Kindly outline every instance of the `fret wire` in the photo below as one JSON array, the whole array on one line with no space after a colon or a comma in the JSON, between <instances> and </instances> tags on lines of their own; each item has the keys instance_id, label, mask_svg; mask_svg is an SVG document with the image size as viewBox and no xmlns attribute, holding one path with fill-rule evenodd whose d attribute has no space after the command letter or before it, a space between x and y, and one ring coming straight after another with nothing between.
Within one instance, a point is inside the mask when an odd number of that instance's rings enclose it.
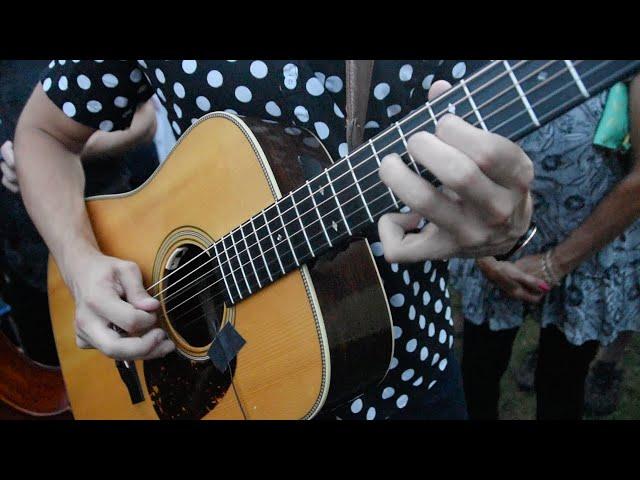
<instances>
[{"instance_id":1,"label":"fret wire","mask_svg":"<svg viewBox=\"0 0 640 480\"><path fill-rule=\"evenodd\" d=\"M328 242L329 247L333 247L332 241L331 240L326 229L318 208L318 206L315 200L315 197L313 193L309 184L309 182L307 179L306 184L307 188L309 192L317 215L320 223L320 225L326 238Z\"/></svg>"},{"instance_id":2,"label":"fret wire","mask_svg":"<svg viewBox=\"0 0 640 480\"><path fill-rule=\"evenodd\" d=\"M268 274L270 281L273 282L273 278L272 274L265 257L264 252L261 245L261 239L258 237L253 218L251 216L250 221L253 231L255 239L256 237L256 242L259 248L260 253L264 264L265 264L266 270Z\"/></svg>"},{"instance_id":3,"label":"fret wire","mask_svg":"<svg viewBox=\"0 0 640 480\"><path fill-rule=\"evenodd\" d=\"M419 174L420 170L417 165L413 157L409 152L408 149L408 145L403 131L399 123L400 122L395 122L395 127L398 131L405 147L406 152L410 160L413 165L414 170Z\"/></svg>"},{"instance_id":4,"label":"fret wire","mask_svg":"<svg viewBox=\"0 0 640 480\"><path fill-rule=\"evenodd\" d=\"M315 257L315 253L312 247L308 237L305 229L299 212L293 194L289 195L291 196L293 206L300 225L301 229L309 249L312 256L313 257Z\"/></svg>"},{"instance_id":5,"label":"fret wire","mask_svg":"<svg viewBox=\"0 0 640 480\"><path fill-rule=\"evenodd\" d=\"M238 252L235 240L233 237L233 232L232 230L231 237L232 245L236 253L236 257L238 261L239 267L239 269L241 272L250 295L252 291L248 281L243 267L241 258ZM249 253L249 258L251 258L250 255Z\"/></svg>"},{"instance_id":6,"label":"fret wire","mask_svg":"<svg viewBox=\"0 0 640 480\"><path fill-rule=\"evenodd\" d=\"M348 224L345 216L341 207L340 202L335 191L333 184L333 182L330 177L328 171L328 169L325 169L325 174L328 180L328 183L330 187L333 194L333 198L334 198L339 210L339 212L345 224L345 226L350 236L351 234L351 230Z\"/></svg>"},{"instance_id":7,"label":"fret wire","mask_svg":"<svg viewBox=\"0 0 640 480\"><path fill-rule=\"evenodd\" d=\"M274 251L282 272L284 274L286 273L277 250L275 242L273 238L273 235L268 224L268 221L264 210L262 210L262 216L263 216L269 237L273 246Z\"/></svg>"},{"instance_id":8,"label":"fret wire","mask_svg":"<svg viewBox=\"0 0 640 480\"><path fill-rule=\"evenodd\" d=\"M213 244L215 255L216 253L216 258L218 261L220 268L220 272L227 290L231 303L235 303L229 287L224 271L217 248L216 242L214 242Z\"/></svg>"},{"instance_id":9,"label":"fret wire","mask_svg":"<svg viewBox=\"0 0 640 480\"><path fill-rule=\"evenodd\" d=\"M380 168L381 164L381 162L377 151L371 139L368 142L376 160L379 168ZM388 190L394 204L396 208L400 208L396 198L392 191L390 187L387 187Z\"/></svg>"},{"instance_id":10,"label":"fret wire","mask_svg":"<svg viewBox=\"0 0 640 480\"><path fill-rule=\"evenodd\" d=\"M531 105L511 67L511 66L507 60L504 60L503 63L517 92L527 111L533 122L536 127L540 127L541 125Z\"/></svg>"},{"instance_id":11,"label":"fret wire","mask_svg":"<svg viewBox=\"0 0 640 480\"><path fill-rule=\"evenodd\" d=\"M243 241L245 245L248 256L258 284L258 288L262 288L261 282L258 275L253 259L253 257L249 249L249 246L245 235L243 230L243 226L240 226L240 231L242 235Z\"/></svg>"},{"instance_id":12,"label":"fret wire","mask_svg":"<svg viewBox=\"0 0 640 480\"><path fill-rule=\"evenodd\" d=\"M475 113L476 117L480 123L481 127L486 131L489 131L482 117L468 88L466 83L465 83L464 79L460 79L460 83L472 108L473 112Z\"/></svg>"},{"instance_id":13,"label":"fret wire","mask_svg":"<svg viewBox=\"0 0 640 480\"><path fill-rule=\"evenodd\" d=\"M580 91L585 98L589 98L590 95L583 82L580 76L576 70L571 60L565 60L565 63L573 78Z\"/></svg>"},{"instance_id":14,"label":"fret wire","mask_svg":"<svg viewBox=\"0 0 640 480\"><path fill-rule=\"evenodd\" d=\"M375 222L365 199L357 178L355 174L349 157L346 157L346 159L348 166L353 178L358 191L361 198L366 211L372 223L376 223Z\"/></svg>"},{"instance_id":15,"label":"fret wire","mask_svg":"<svg viewBox=\"0 0 640 480\"><path fill-rule=\"evenodd\" d=\"M285 236L286 239L292 252L293 257L297 266L301 265L300 264L295 251L292 244L288 233L285 226L279 206L279 202L276 202L275 205L278 213L278 217L282 225Z\"/></svg>"}]
</instances>

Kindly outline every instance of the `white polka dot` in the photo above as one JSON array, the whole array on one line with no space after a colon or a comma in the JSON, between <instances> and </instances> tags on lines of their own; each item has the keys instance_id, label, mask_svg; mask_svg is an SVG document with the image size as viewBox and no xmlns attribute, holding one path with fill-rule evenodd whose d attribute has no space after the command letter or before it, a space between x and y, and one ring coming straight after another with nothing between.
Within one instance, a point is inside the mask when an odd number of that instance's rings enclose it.
<instances>
[{"instance_id":1,"label":"white polka dot","mask_svg":"<svg viewBox=\"0 0 640 480\"><path fill-rule=\"evenodd\" d=\"M243 103L247 103L251 101L252 97L252 94L250 90L245 86L238 86L235 90L235 96L239 101Z\"/></svg>"},{"instance_id":2,"label":"white polka dot","mask_svg":"<svg viewBox=\"0 0 640 480\"><path fill-rule=\"evenodd\" d=\"M421 361L425 361L427 359L429 352L428 348L425 346L421 348L420 355L420 359Z\"/></svg>"},{"instance_id":3,"label":"white polka dot","mask_svg":"<svg viewBox=\"0 0 640 480\"><path fill-rule=\"evenodd\" d=\"M389 370L392 370L397 367L398 363L398 359L396 357L392 357L389 368Z\"/></svg>"},{"instance_id":4,"label":"white polka dot","mask_svg":"<svg viewBox=\"0 0 640 480\"><path fill-rule=\"evenodd\" d=\"M207 83L212 87L217 88L221 86L223 82L223 77L221 73L219 71L215 70L211 70L207 75Z\"/></svg>"},{"instance_id":5,"label":"white polka dot","mask_svg":"<svg viewBox=\"0 0 640 480\"><path fill-rule=\"evenodd\" d=\"M444 371L447 365L447 360L446 358L442 360L441 360L439 364L438 365L438 369L439 367L440 371Z\"/></svg>"},{"instance_id":6,"label":"white polka dot","mask_svg":"<svg viewBox=\"0 0 640 480\"><path fill-rule=\"evenodd\" d=\"M416 339L412 339L408 341L406 345L406 351L411 353L415 351L417 347L417 341Z\"/></svg>"},{"instance_id":7,"label":"white polka dot","mask_svg":"<svg viewBox=\"0 0 640 480\"><path fill-rule=\"evenodd\" d=\"M425 306L429 304L431 299L431 297L428 291L425 290L423 294L422 302Z\"/></svg>"},{"instance_id":8,"label":"white polka dot","mask_svg":"<svg viewBox=\"0 0 640 480\"><path fill-rule=\"evenodd\" d=\"M307 81L306 85L306 89L309 94L313 96L317 96L321 95L324 91L324 87L318 78L312 77Z\"/></svg>"},{"instance_id":9,"label":"white polka dot","mask_svg":"<svg viewBox=\"0 0 640 480\"><path fill-rule=\"evenodd\" d=\"M320 139L322 140L326 139L329 135L329 127L323 122L315 122L314 125L317 133Z\"/></svg>"},{"instance_id":10,"label":"white polka dot","mask_svg":"<svg viewBox=\"0 0 640 480\"><path fill-rule=\"evenodd\" d=\"M203 96L198 96L196 99L196 104L200 110L204 111L206 112L210 110L211 106L210 102L207 97Z\"/></svg>"},{"instance_id":11,"label":"white polka dot","mask_svg":"<svg viewBox=\"0 0 640 480\"><path fill-rule=\"evenodd\" d=\"M147 65L145 61L143 60L137 60L138 64L144 68L147 68Z\"/></svg>"},{"instance_id":12,"label":"white polka dot","mask_svg":"<svg viewBox=\"0 0 640 480\"><path fill-rule=\"evenodd\" d=\"M133 83L137 83L141 81L142 77L142 73L139 69L135 68L137 69L132 70L129 77L130 79Z\"/></svg>"},{"instance_id":13,"label":"white polka dot","mask_svg":"<svg viewBox=\"0 0 640 480\"><path fill-rule=\"evenodd\" d=\"M348 153L348 147L347 143L341 143L338 148L338 152L341 158L345 157Z\"/></svg>"},{"instance_id":14,"label":"white polka dot","mask_svg":"<svg viewBox=\"0 0 640 480\"><path fill-rule=\"evenodd\" d=\"M339 77L335 76L331 76L326 79L325 84L326 89L333 93L337 93L341 91L343 87L343 82Z\"/></svg>"},{"instance_id":15,"label":"white polka dot","mask_svg":"<svg viewBox=\"0 0 640 480\"><path fill-rule=\"evenodd\" d=\"M176 104L174 102L173 107L175 112L178 118L181 119L183 115L181 108Z\"/></svg>"},{"instance_id":16,"label":"white polka dot","mask_svg":"<svg viewBox=\"0 0 640 480\"><path fill-rule=\"evenodd\" d=\"M379 83L374 89L374 97L379 100L382 100L387 97L387 96L390 92L390 86L386 83L382 82L384 83Z\"/></svg>"},{"instance_id":17,"label":"white polka dot","mask_svg":"<svg viewBox=\"0 0 640 480\"><path fill-rule=\"evenodd\" d=\"M382 399L386 399L390 398L394 395L395 391L393 387L386 387L383 391L381 397L382 395Z\"/></svg>"},{"instance_id":18,"label":"white polka dot","mask_svg":"<svg viewBox=\"0 0 640 480\"><path fill-rule=\"evenodd\" d=\"M382 243L380 242L373 242L375 243L371 244L371 248L373 255L379 257L383 256L383 250Z\"/></svg>"},{"instance_id":19,"label":"white polka dot","mask_svg":"<svg viewBox=\"0 0 640 480\"><path fill-rule=\"evenodd\" d=\"M309 119L309 113L307 109L303 106L297 106L294 110L294 114L299 121L303 122L307 122Z\"/></svg>"},{"instance_id":20,"label":"white polka dot","mask_svg":"<svg viewBox=\"0 0 640 480\"><path fill-rule=\"evenodd\" d=\"M414 306L412 304L410 307L408 316L410 320L414 320L416 316L416 310Z\"/></svg>"},{"instance_id":21,"label":"white polka dot","mask_svg":"<svg viewBox=\"0 0 640 480\"><path fill-rule=\"evenodd\" d=\"M452 70L452 74L454 78L458 79L463 77L465 75L466 71L466 66L464 62L460 62L455 64Z\"/></svg>"},{"instance_id":22,"label":"white polka dot","mask_svg":"<svg viewBox=\"0 0 640 480\"><path fill-rule=\"evenodd\" d=\"M161 69L157 68L156 67L155 73L156 77L160 83L164 84L166 79L165 78L164 72Z\"/></svg>"},{"instance_id":23,"label":"white polka dot","mask_svg":"<svg viewBox=\"0 0 640 480\"><path fill-rule=\"evenodd\" d=\"M414 377L415 372L412 368L406 370L401 374L401 378L403 381L407 381Z\"/></svg>"},{"instance_id":24,"label":"white polka dot","mask_svg":"<svg viewBox=\"0 0 640 480\"><path fill-rule=\"evenodd\" d=\"M432 380L428 386L428 390L429 390L436 384L436 380L433 380L433 382Z\"/></svg>"},{"instance_id":25,"label":"white polka dot","mask_svg":"<svg viewBox=\"0 0 640 480\"><path fill-rule=\"evenodd\" d=\"M176 95L180 98L184 98L185 96L185 89L183 85L179 82L175 82L177 83L174 83L173 89Z\"/></svg>"},{"instance_id":26,"label":"white polka dot","mask_svg":"<svg viewBox=\"0 0 640 480\"><path fill-rule=\"evenodd\" d=\"M430 278L430 282L432 283L434 282L436 278L437 270L433 270L432 274Z\"/></svg>"},{"instance_id":27,"label":"white polka dot","mask_svg":"<svg viewBox=\"0 0 640 480\"><path fill-rule=\"evenodd\" d=\"M174 121L172 123L172 127L176 134L180 135L181 134L181 130L178 124Z\"/></svg>"},{"instance_id":28,"label":"white polka dot","mask_svg":"<svg viewBox=\"0 0 640 480\"><path fill-rule=\"evenodd\" d=\"M109 120L104 120L99 124L99 128L100 130L108 132L112 130L114 126L113 124L114 123Z\"/></svg>"},{"instance_id":29,"label":"white polka dot","mask_svg":"<svg viewBox=\"0 0 640 480\"><path fill-rule=\"evenodd\" d=\"M452 335L450 335L449 338L449 348L451 349L453 345L454 340L454 336Z\"/></svg>"},{"instance_id":30,"label":"white polka dot","mask_svg":"<svg viewBox=\"0 0 640 480\"><path fill-rule=\"evenodd\" d=\"M314 74L323 85L325 82L326 75L324 73L320 72L314 72Z\"/></svg>"},{"instance_id":31,"label":"white polka dot","mask_svg":"<svg viewBox=\"0 0 640 480\"><path fill-rule=\"evenodd\" d=\"M302 133L300 129L293 127L288 127L286 128L285 129L285 133L292 136L297 136L301 134Z\"/></svg>"},{"instance_id":32,"label":"white polka dot","mask_svg":"<svg viewBox=\"0 0 640 480\"><path fill-rule=\"evenodd\" d=\"M422 87L426 90L427 90L431 87L434 77L433 73L425 77L422 83Z\"/></svg>"},{"instance_id":33,"label":"white polka dot","mask_svg":"<svg viewBox=\"0 0 640 480\"><path fill-rule=\"evenodd\" d=\"M405 299L403 294L399 293L394 295L390 298L390 304L395 307L400 307L405 304Z\"/></svg>"},{"instance_id":34,"label":"white polka dot","mask_svg":"<svg viewBox=\"0 0 640 480\"><path fill-rule=\"evenodd\" d=\"M451 307L449 306L448 305L445 311L445 319L447 320L451 320L452 318L451 311Z\"/></svg>"},{"instance_id":35,"label":"white polka dot","mask_svg":"<svg viewBox=\"0 0 640 480\"><path fill-rule=\"evenodd\" d=\"M63 91L66 91L68 87L68 82L67 77L63 75L63 76L60 77L58 83L58 88Z\"/></svg>"},{"instance_id":36,"label":"white polka dot","mask_svg":"<svg viewBox=\"0 0 640 480\"><path fill-rule=\"evenodd\" d=\"M95 100L91 100L87 102L86 107L87 105L87 110L92 113L97 113L101 111L102 109L102 105L99 101Z\"/></svg>"},{"instance_id":37,"label":"white polka dot","mask_svg":"<svg viewBox=\"0 0 640 480\"><path fill-rule=\"evenodd\" d=\"M275 117L280 117L281 115L281 110L279 106L273 101L269 101L265 106L265 110L271 115Z\"/></svg>"},{"instance_id":38,"label":"white polka dot","mask_svg":"<svg viewBox=\"0 0 640 480\"><path fill-rule=\"evenodd\" d=\"M67 60L60 60L57 62L61 65L65 65L66 61Z\"/></svg>"},{"instance_id":39,"label":"white polka dot","mask_svg":"<svg viewBox=\"0 0 640 480\"><path fill-rule=\"evenodd\" d=\"M403 275L403 280L405 284L405 285L409 285L410 281L410 277L408 271L406 270L404 270Z\"/></svg>"},{"instance_id":40,"label":"white polka dot","mask_svg":"<svg viewBox=\"0 0 640 480\"><path fill-rule=\"evenodd\" d=\"M424 329L426 325L426 318L422 315L420 315L419 320L419 325L421 329Z\"/></svg>"},{"instance_id":41,"label":"white polka dot","mask_svg":"<svg viewBox=\"0 0 640 480\"><path fill-rule=\"evenodd\" d=\"M416 387L421 385L423 382L423 378L421 375L419 378L414 381L412 385Z\"/></svg>"},{"instance_id":42,"label":"white polka dot","mask_svg":"<svg viewBox=\"0 0 640 480\"><path fill-rule=\"evenodd\" d=\"M439 335L439 341L442 345L443 344L446 342L447 338L447 332L443 329L441 329Z\"/></svg>"},{"instance_id":43,"label":"white polka dot","mask_svg":"<svg viewBox=\"0 0 640 480\"><path fill-rule=\"evenodd\" d=\"M114 100L114 105L117 107L121 108L125 108L128 104L128 99L125 97L121 96L117 96Z\"/></svg>"},{"instance_id":44,"label":"white polka dot","mask_svg":"<svg viewBox=\"0 0 640 480\"><path fill-rule=\"evenodd\" d=\"M428 260L424 262L423 272L426 274L431 270L432 266L432 265L431 261Z\"/></svg>"},{"instance_id":45,"label":"white polka dot","mask_svg":"<svg viewBox=\"0 0 640 480\"><path fill-rule=\"evenodd\" d=\"M363 406L363 403L361 399L355 399L357 400L353 401L350 408L353 413L358 413L362 410Z\"/></svg>"},{"instance_id":46,"label":"white polka dot","mask_svg":"<svg viewBox=\"0 0 640 480\"><path fill-rule=\"evenodd\" d=\"M445 290L445 282L444 278L441 278L439 282L439 286L442 292L443 291Z\"/></svg>"},{"instance_id":47,"label":"white polka dot","mask_svg":"<svg viewBox=\"0 0 640 480\"><path fill-rule=\"evenodd\" d=\"M303 140L303 144L310 147L311 148L319 148L319 143L317 139L313 137L305 137Z\"/></svg>"},{"instance_id":48,"label":"white polka dot","mask_svg":"<svg viewBox=\"0 0 640 480\"><path fill-rule=\"evenodd\" d=\"M267 76L268 70L267 65L263 62L258 60L251 63L250 67L250 71L253 76L258 79L261 79Z\"/></svg>"},{"instance_id":49,"label":"white polka dot","mask_svg":"<svg viewBox=\"0 0 640 480\"><path fill-rule=\"evenodd\" d=\"M370 407L367 411L366 415L366 419L369 420L374 420L376 415L376 410L374 407Z\"/></svg>"},{"instance_id":50,"label":"white polka dot","mask_svg":"<svg viewBox=\"0 0 640 480\"><path fill-rule=\"evenodd\" d=\"M76 109L74 104L70 102L65 102L63 105L63 111L67 116L71 117L75 116L76 112Z\"/></svg>"},{"instance_id":51,"label":"white polka dot","mask_svg":"<svg viewBox=\"0 0 640 480\"><path fill-rule=\"evenodd\" d=\"M390 266L392 271L396 273L398 272L399 268L399 267L398 263L392 263Z\"/></svg>"},{"instance_id":52,"label":"white polka dot","mask_svg":"<svg viewBox=\"0 0 640 480\"><path fill-rule=\"evenodd\" d=\"M433 366L436 362L437 363L440 358L440 357L439 353L435 353L432 359L431 365Z\"/></svg>"},{"instance_id":53,"label":"white polka dot","mask_svg":"<svg viewBox=\"0 0 640 480\"><path fill-rule=\"evenodd\" d=\"M433 337L435 334L435 326L433 322L432 321L429 325L428 329L428 333L429 337Z\"/></svg>"},{"instance_id":54,"label":"white polka dot","mask_svg":"<svg viewBox=\"0 0 640 480\"><path fill-rule=\"evenodd\" d=\"M441 300L437 300L434 307L436 313L440 313L441 312L443 308L443 304Z\"/></svg>"},{"instance_id":55,"label":"white polka dot","mask_svg":"<svg viewBox=\"0 0 640 480\"><path fill-rule=\"evenodd\" d=\"M405 407L407 405L408 399L408 397L405 393L398 398L396 402L396 406L401 409Z\"/></svg>"},{"instance_id":56,"label":"white polka dot","mask_svg":"<svg viewBox=\"0 0 640 480\"><path fill-rule=\"evenodd\" d=\"M399 77L401 81L407 81L411 79L413 72L413 67L408 64L404 64L400 69L399 73Z\"/></svg>"},{"instance_id":57,"label":"white polka dot","mask_svg":"<svg viewBox=\"0 0 640 480\"><path fill-rule=\"evenodd\" d=\"M194 73L197 67L197 61L195 60L183 60L182 63L182 68L185 73L190 74Z\"/></svg>"},{"instance_id":58,"label":"white polka dot","mask_svg":"<svg viewBox=\"0 0 640 480\"><path fill-rule=\"evenodd\" d=\"M296 65L290 63L283 66L284 83L286 88L290 90L294 89L297 84L298 73L298 69Z\"/></svg>"},{"instance_id":59,"label":"white polka dot","mask_svg":"<svg viewBox=\"0 0 640 480\"><path fill-rule=\"evenodd\" d=\"M91 82L89 78L85 75L81 74L76 79L76 81L79 87L84 90L88 90L91 86Z\"/></svg>"},{"instance_id":60,"label":"white polka dot","mask_svg":"<svg viewBox=\"0 0 640 480\"><path fill-rule=\"evenodd\" d=\"M228 108L229 109L225 109L225 112L236 115L239 114L234 109Z\"/></svg>"},{"instance_id":61,"label":"white polka dot","mask_svg":"<svg viewBox=\"0 0 640 480\"><path fill-rule=\"evenodd\" d=\"M401 106L397 104L393 104L395 105L390 105L387 109L387 116L390 118L398 114L401 110Z\"/></svg>"},{"instance_id":62,"label":"white polka dot","mask_svg":"<svg viewBox=\"0 0 640 480\"><path fill-rule=\"evenodd\" d=\"M55 60L53 60L48 64L50 65L48 65L50 69L54 67L56 63L55 64Z\"/></svg>"},{"instance_id":63,"label":"white polka dot","mask_svg":"<svg viewBox=\"0 0 640 480\"><path fill-rule=\"evenodd\" d=\"M417 296L419 293L419 286L420 288L419 281L418 283L417 281L413 283L413 292L414 296Z\"/></svg>"},{"instance_id":64,"label":"white polka dot","mask_svg":"<svg viewBox=\"0 0 640 480\"><path fill-rule=\"evenodd\" d=\"M43 90L46 92L49 90L52 84L52 80L50 78L46 78L42 83Z\"/></svg>"},{"instance_id":65,"label":"white polka dot","mask_svg":"<svg viewBox=\"0 0 640 480\"><path fill-rule=\"evenodd\" d=\"M336 103L334 103L334 113L340 118L344 118L344 114Z\"/></svg>"},{"instance_id":66,"label":"white polka dot","mask_svg":"<svg viewBox=\"0 0 640 480\"><path fill-rule=\"evenodd\" d=\"M395 340L399 339L402 335L402 328L398 326L394 326L393 329L393 335Z\"/></svg>"}]
</instances>

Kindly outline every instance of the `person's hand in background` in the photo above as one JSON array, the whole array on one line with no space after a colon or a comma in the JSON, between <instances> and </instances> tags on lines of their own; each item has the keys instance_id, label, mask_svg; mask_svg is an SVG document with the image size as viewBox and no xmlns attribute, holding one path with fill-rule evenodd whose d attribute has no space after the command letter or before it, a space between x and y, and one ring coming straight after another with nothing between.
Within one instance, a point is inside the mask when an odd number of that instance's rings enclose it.
<instances>
[{"instance_id":1,"label":"person's hand in background","mask_svg":"<svg viewBox=\"0 0 640 480\"><path fill-rule=\"evenodd\" d=\"M507 261L499 261L491 257L478 259L476 262L478 267L489 281L505 292L511 298L531 303L538 303L542 298L550 289L549 285L537 276L526 272L520 269L517 264Z\"/></svg>"},{"instance_id":2,"label":"person's hand in background","mask_svg":"<svg viewBox=\"0 0 640 480\"><path fill-rule=\"evenodd\" d=\"M19 186L15 166L15 160L12 141L8 140L0 147L0 171L2 175L2 185L13 193L19 193Z\"/></svg>"}]
</instances>

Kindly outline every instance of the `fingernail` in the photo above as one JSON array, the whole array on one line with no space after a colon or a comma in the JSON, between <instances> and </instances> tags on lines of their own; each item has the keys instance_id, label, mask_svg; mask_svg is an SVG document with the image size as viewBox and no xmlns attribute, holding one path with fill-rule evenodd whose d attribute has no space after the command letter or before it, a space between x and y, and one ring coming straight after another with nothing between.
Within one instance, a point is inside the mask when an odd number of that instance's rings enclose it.
<instances>
[{"instance_id":1,"label":"fingernail","mask_svg":"<svg viewBox=\"0 0 640 480\"><path fill-rule=\"evenodd\" d=\"M540 288L545 291L548 292L552 289L550 287L546 282L542 281L538 284L539 288Z\"/></svg>"}]
</instances>

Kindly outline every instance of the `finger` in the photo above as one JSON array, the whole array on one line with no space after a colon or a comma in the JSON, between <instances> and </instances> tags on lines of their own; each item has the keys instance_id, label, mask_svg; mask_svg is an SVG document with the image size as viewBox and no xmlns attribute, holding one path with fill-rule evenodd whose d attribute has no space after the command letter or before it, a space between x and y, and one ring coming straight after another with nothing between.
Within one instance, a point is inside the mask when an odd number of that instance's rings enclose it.
<instances>
[{"instance_id":1,"label":"finger","mask_svg":"<svg viewBox=\"0 0 640 480\"><path fill-rule=\"evenodd\" d=\"M378 225L378 231L383 247L385 258L388 262L409 263L429 259L442 259L449 258L454 255L456 243L451 235L433 223L429 223L420 233L407 233L407 231L414 230L420 222L420 215L414 214L389 213L380 218Z\"/></svg>"},{"instance_id":2,"label":"finger","mask_svg":"<svg viewBox=\"0 0 640 480\"><path fill-rule=\"evenodd\" d=\"M513 274L519 282L530 291L536 294L541 294L545 292L540 287L542 280L534 276L520 270L516 266L517 271Z\"/></svg>"},{"instance_id":3,"label":"finger","mask_svg":"<svg viewBox=\"0 0 640 480\"><path fill-rule=\"evenodd\" d=\"M160 306L160 302L149 294L143 286L142 276L139 268L134 262L122 262L117 270L120 283L123 287L125 296L128 302L137 308L149 312L157 310Z\"/></svg>"},{"instance_id":4,"label":"finger","mask_svg":"<svg viewBox=\"0 0 640 480\"><path fill-rule=\"evenodd\" d=\"M430 221L435 223L446 229L454 229L466 223L461 207L457 203L438 190L423 178L418 176L408 167L397 154L392 154L385 157L381 163L379 175L383 182L413 211L419 213Z\"/></svg>"},{"instance_id":5,"label":"finger","mask_svg":"<svg viewBox=\"0 0 640 480\"><path fill-rule=\"evenodd\" d=\"M444 80L439 80L434 82L429 89L428 95L428 99L430 102L451 88L451 84Z\"/></svg>"},{"instance_id":6,"label":"finger","mask_svg":"<svg viewBox=\"0 0 640 480\"><path fill-rule=\"evenodd\" d=\"M111 358L118 360L128 360L141 359L157 352L157 348L166 340L166 335L164 331L160 329L153 329L141 336L126 337L121 336L102 322L92 322L86 324L84 330L85 335L90 339L90 343L106 355Z\"/></svg>"},{"instance_id":7,"label":"finger","mask_svg":"<svg viewBox=\"0 0 640 480\"><path fill-rule=\"evenodd\" d=\"M7 178L10 182L15 183L17 179L17 176L15 170L9 166L6 162L2 161L0 161L0 171L2 172L3 176Z\"/></svg>"},{"instance_id":8,"label":"finger","mask_svg":"<svg viewBox=\"0 0 640 480\"><path fill-rule=\"evenodd\" d=\"M2 178L2 184L9 190L14 193L18 193L19 191L19 187L17 183L11 182L4 176Z\"/></svg>"},{"instance_id":9,"label":"finger","mask_svg":"<svg viewBox=\"0 0 640 480\"><path fill-rule=\"evenodd\" d=\"M447 114L439 120L436 130L436 136L447 144L461 151L474 161L485 174L499 184L507 188L516 188L520 191L527 191L533 178L533 167L531 162L524 152L514 143L499 135L494 134L475 127L455 115Z\"/></svg>"},{"instance_id":10,"label":"finger","mask_svg":"<svg viewBox=\"0 0 640 480\"><path fill-rule=\"evenodd\" d=\"M112 323L128 333L133 334L140 333L148 330L154 326L157 322L157 317L155 313L142 310L135 307L114 294L108 298L103 298L99 304L90 304L91 309L104 320Z\"/></svg>"},{"instance_id":11,"label":"finger","mask_svg":"<svg viewBox=\"0 0 640 480\"><path fill-rule=\"evenodd\" d=\"M514 199L512 192L497 184L485 175L473 160L459 150L449 145L428 132L419 132L409 139L408 148L414 159L429 169L443 184L468 201L488 218L495 219L498 224L509 219L513 207Z\"/></svg>"},{"instance_id":12,"label":"finger","mask_svg":"<svg viewBox=\"0 0 640 480\"><path fill-rule=\"evenodd\" d=\"M13 145L11 141L6 141L0 148L0 154L10 167L13 168L15 167L15 161L13 149Z\"/></svg>"}]
</instances>

